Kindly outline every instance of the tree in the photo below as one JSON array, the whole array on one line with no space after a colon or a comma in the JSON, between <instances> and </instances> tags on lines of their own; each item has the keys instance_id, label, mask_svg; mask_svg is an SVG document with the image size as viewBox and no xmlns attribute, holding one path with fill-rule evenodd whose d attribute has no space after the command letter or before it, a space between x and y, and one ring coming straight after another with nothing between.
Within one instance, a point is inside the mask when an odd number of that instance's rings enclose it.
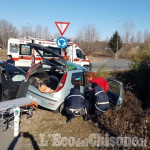
<instances>
[{"instance_id":1,"label":"tree","mask_svg":"<svg viewBox=\"0 0 150 150\"><path fill-rule=\"evenodd\" d=\"M99 36L99 32L94 25L86 25L81 29L79 29L78 33L76 35L75 41L80 44L80 46L88 53L86 54L91 54L94 49L94 45L97 40L98 40ZM83 47L81 46L84 45Z\"/></svg>"},{"instance_id":2,"label":"tree","mask_svg":"<svg viewBox=\"0 0 150 150\"><path fill-rule=\"evenodd\" d=\"M117 59L117 52L122 48L123 44L121 39L117 31L116 31L112 37L111 38L108 44L109 48L111 48L111 49L115 54Z\"/></svg>"},{"instance_id":3,"label":"tree","mask_svg":"<svg viewBox=\"0 0 150 150\"><path fill-rule=\"evenodd\" d=\"M0 45L6 48L7 46L8 38L17 38L18 36L18 31L14 25L3 19L0 19Z\"/></svg>"}]
</instances>

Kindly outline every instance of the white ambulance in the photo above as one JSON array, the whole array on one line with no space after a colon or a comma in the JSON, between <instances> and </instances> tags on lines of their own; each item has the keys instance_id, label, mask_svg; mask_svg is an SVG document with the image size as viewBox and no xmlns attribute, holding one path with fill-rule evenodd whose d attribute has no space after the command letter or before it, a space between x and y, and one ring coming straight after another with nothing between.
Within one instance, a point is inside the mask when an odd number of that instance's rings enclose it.
<instances>
[{"instance_id":1,"label":"white ambulance","mask_svg":"<svg viewBox=\"0 0 150 150\"><path fill-rule=\"evenodd\" d=\"M33 49L29 48L31 47L26 44L30 43L34 43L42 45L48 47L53 50L57 53L63 56L68 60L75 63L87 68L91 70L92 69L92 65L91 63L85 55L81 48L75 43L69 41L67 47L63 49L59 48L58 47L56 44L56 40L52 40L36 39L27 39L19 38L21 39L10 38L9 40L8 38L7 55L11 54L13 58L15 61L15 66L22 67L31 67L31 65L37 63L42 60L38 53ZM45 57L50 59L51 57L49 54L45 53L44 56Z\"/></svg>"}]
</instances>

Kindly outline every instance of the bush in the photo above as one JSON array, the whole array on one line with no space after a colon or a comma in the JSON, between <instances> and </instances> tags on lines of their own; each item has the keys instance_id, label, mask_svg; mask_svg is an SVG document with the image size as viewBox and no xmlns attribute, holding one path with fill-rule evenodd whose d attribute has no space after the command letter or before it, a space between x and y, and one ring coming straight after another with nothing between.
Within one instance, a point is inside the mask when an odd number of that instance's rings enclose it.
<instances>
[{"instance_id":1,"label":"bush","mask_svg":"<svg viewBox=\"0 0 150 150\"><path fill-rule=\"evenodd\" d=\"M139 50L136 54L133 54L132 59L130 66L132 70L145 70L149 69L150 65L149 67L150 63L150 51L148 50L148 46L144 44L141 44Z\"/></svg>"},{"instance_id":2,"label":"bush","mask_svg":"<svg viewBox=\"0 0 150 150\"><path fill-rule=\"evenodd\" d=\"M106 64L104 64L98 68L96 74L98 76L105 78L109 78L110 76L110 72L108 71L106 71Z\"/></svg>"},{"instance_id":3,"label":"bush","mask_svg":"<svg viewBox=\"0 0 150 150\"><path fill-rule=\"evenodd\" d=\"M141 44L139 49L136 54L133 54L132 59L130 66L131 70L119 72L113 73L115 77L116 78L124 83L125 87L132 87L132 91L137 97L141 102L142 100L143 108L146 108L148 105L149 97L148 97L150 89L150 53L148 50L148 46L144 44Z\"/></svg>"}]
</instances>

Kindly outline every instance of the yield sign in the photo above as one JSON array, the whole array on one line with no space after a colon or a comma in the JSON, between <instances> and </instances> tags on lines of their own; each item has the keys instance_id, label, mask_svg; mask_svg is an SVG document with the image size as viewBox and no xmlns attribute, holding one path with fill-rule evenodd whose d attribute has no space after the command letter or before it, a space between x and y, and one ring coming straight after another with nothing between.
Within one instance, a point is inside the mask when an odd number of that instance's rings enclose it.
<instances>
[{"instance_id":1,"label":"yield sign","mask_svg":"<svg viewBox=\"0 0 150 150\"><path fill-rule=\"evenodd\" d=\"M70 23L71 22L55 22L56 25L61 35L62 36L63 36Z\"/></svg>"}]
</instances>

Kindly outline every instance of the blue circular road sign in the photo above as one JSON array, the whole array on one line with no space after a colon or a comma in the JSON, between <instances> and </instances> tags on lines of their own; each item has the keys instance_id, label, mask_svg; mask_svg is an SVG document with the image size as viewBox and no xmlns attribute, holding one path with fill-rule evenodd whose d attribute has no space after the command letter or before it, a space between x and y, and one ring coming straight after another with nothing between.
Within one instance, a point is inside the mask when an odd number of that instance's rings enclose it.
<instances>
[{"instance_id":1,"label":"blue circular road sign","mask_svg":"<svg viewBox=\"0 0 150 150\"><path fill-rule=\"evenodd\" d=\"M68 43L66 38L61 36L62 37L57 38L56 42L57 46L61 48L65 48L67 46L67 42Z\"/></svg>"}]
</instances>

